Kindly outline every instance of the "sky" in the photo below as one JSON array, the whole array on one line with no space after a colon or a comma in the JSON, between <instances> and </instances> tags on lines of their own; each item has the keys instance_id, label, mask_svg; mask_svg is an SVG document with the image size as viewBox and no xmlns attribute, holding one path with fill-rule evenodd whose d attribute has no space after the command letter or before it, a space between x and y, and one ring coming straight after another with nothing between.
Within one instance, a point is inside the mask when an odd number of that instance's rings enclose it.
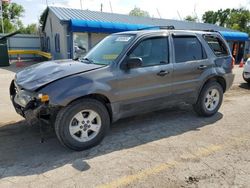
<instances>
[{"instance_id":1,"label":"sky","mask_svg":"<svg viewBox=\"0 0 250 188\"><path fill-rule=\"evenodd\" d=\"M157 18L175 19L179 20L184 18L188 15L197 15L200 21L201 20L202 14L206 11L211 10L215 11L219 9L234 8L244 7L250 10L250 0L170 0L131 0L82 0L82 8L90 10L100 11L101 4L103 4L103 12L111 12L110 3L114 13L128 14L135 6L149 12L150 16ZM37 23L40 15L46 7L46 0L11 0L11 2L15 2L22 5L25 10L22 20L25 25L33 23ZM47 0L48 4L51 6L68 7L81 9L81 5L80 0Z\"/></svg>"}]
</instances>

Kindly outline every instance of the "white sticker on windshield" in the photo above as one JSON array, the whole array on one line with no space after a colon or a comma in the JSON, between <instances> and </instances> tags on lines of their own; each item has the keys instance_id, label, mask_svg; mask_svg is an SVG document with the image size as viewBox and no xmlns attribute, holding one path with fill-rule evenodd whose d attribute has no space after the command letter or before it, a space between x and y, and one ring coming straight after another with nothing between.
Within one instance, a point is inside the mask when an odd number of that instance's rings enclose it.
<instances>
[{"instance_id":1,"label":"white sticker on windshield","mask_svg":"<svg viewBox=\"0 0 250 188\"><path fill-rule=\"evenodd\" d=\"M119 37L115 40L118 42L127 42L133 37Z\"/></svg>"}]
</instances>

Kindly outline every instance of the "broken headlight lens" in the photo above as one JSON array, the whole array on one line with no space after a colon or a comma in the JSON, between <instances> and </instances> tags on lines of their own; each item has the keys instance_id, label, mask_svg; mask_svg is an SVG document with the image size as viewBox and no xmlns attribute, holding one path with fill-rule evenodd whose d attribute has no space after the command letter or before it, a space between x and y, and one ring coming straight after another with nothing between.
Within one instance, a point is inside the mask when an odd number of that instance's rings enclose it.
<instances>
[{"instance_id":1,"label":"broken headlight lens","mask_svg":"<svg viewBox=\"0 0 250 188\"><path fill-rule=\"evenodd\" d=\"M31 93L24 90L20 90L16 95L14 100L15 100L16 103L23 107L24 107L32 100L33 96Z\"/></svg>"}]
</instances>

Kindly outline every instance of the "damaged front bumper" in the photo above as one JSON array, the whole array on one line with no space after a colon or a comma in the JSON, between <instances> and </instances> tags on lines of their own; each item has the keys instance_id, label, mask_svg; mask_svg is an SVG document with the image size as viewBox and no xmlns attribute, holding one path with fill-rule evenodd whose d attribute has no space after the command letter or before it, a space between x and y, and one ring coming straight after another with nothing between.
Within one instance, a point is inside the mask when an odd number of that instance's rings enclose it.
<instances>
[{"instance_id":1,"label":"damaged front bumper","mask_svg":"<svg viewBox=\"0 0 250 188\"><path fill-rule=\"evenodd\" d=\"M33 95L27 103L28 104L23 104L19 101L21 100L19 95L20 91L21 91L16 84L15 84L13 80L10 87L10 97L13 105L17 113L19 114L25 118L29 124L35 124L41 120L42 120L47 123L51 122L50 121L55 115L58 110L58 108L53 106L49 104L49 101L40 101L42 100L37 97L33 97L39 95Z\"/></svg>"}]
</instances>

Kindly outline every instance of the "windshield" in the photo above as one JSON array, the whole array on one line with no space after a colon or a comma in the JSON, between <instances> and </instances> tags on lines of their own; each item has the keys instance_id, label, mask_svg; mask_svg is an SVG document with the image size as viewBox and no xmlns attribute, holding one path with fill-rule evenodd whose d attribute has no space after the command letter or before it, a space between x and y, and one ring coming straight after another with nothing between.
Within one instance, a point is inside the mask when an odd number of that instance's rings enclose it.
<instances>
[{"instance_id":1,"label":"windshield","mask_svg":"<svg viewBox=\"0 0 250 188\"><path fill-rule=\"evenodd\" d=\"M91 50L90 51L87 55L82 58L80 58L80 61L89 61L89 63L105 65L108 65L114 62L124 49L126 49L128 45L132 40L134 37L134 35L111 35L107 37L106 37Z\"/></svg>"}]
</instances>

